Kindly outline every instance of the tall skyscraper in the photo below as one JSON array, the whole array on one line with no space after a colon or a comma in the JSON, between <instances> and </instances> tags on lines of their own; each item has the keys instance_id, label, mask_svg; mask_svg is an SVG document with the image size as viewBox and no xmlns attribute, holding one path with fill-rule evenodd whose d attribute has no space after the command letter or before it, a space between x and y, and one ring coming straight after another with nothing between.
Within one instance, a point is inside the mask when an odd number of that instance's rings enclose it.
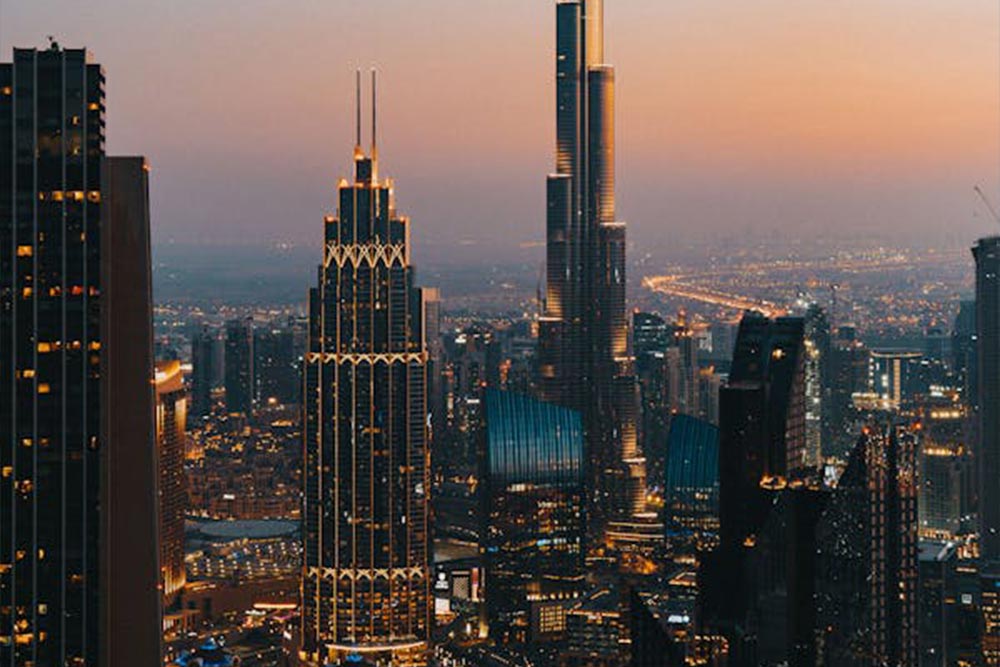
<instances>
[{"instance_id":1,"label":"tall skyscraper","mask_svg":"<svg viewBox=\"0 0 1000 667\"><path fill-rule=\"evenodd\" d=\"M13 63L0 64L0 387L0 541L0 665L122 665L126 655L159 661L160 625L157 583L155 448L152 419L152 340L148 202L145 163L141 158L104 158L104 72L82 49L62 49L54 42L48 50L14 49Z\"/></svg>"},{"instance_id":2,"label":"tall skyscraper","mask_svg":"<svg viewBox=\"0 0 1000 667\"><path fill-rule=\"evenodd\" d=\"M544 314L540 321L539 368L542 398L582 412L587 446L588 530L592 538L600 538L609 520L628 517L643 510L645 475L636 437L637 390L628 349L628 330L625 311L625 224L616 219L614 197L614 69L603 58L603 9L601 0L560 0L556 5L556 170L547 180L547 272Z\"/></svg>"},{"instance_id":3,"label":"tall skyscraper","mask_svg":"<svg viewBox=\"0 0 1000 667\"><path fill-rule=\"evenodd\" d=\"M917 459L918 439L910 429L901 425L880 425L867 427L851 454L848 464L820 519L816 601L822 663L834 667L853 665L896 665L908 667L917 665L918 640L917 633L918 541L917 495L918 487Z\"/></svg>"},{"instance_id":4,"label":"tall skyscraper","mask_svg":"<svg viewBox=\"0 0 1000 667\"><path fill-rule=\"evenodd\" d=\"M226 323L225 336L225 391L226 409L229 414L240 413L249 417L252 413L254 402L255 377L254 368L254 337L252 320L248 318L231 320Z\"/></svg>"},{"instance_id":5,"label":"tall skyscraper","mask_svg":"<svg viewBox=\"0 0 1000 667\"><path fill-rule=\"evenodd\" d=\"M180 361L157 362L155 379L156 401L156 438L158 457L159 510L160 579L165 607L172 606L186 583L184 527L187 500L184 464L187 401Z\"/></svg>"},{"instance_id":6,"label":"tall skyscraper","mask_svg":"<svg viewBox=\"0 0 1000 667\"><path fill-rule=\"evenodd\" d=\"M565 628L565 611L569 602L581 594L583 585L583 531L581 505L583 498L583 435L580 415L575 411L549 404L522 394L487 389L485 393L486 414L485 447L480 478L484 485L484 525L481 531L486 568L486 596L489 610L490 636L498 640L533 641L561 634Z\"/></svg>"},{"instance_id":7,"label":"tall skyscraper","mask_svg":"<svg viewBox=\"0 0 1000 667\"><path fill-rule=\"evenodd\" d=\"M972 250L976 264L976 310L975 321L977 342L978 418L978 446L975 455L979 468L979 485L980 547L982 559L989 562L1000 561L1000 236L981 238Z\"/></svg>"},{"instance_id":8,"label":"tall skyscraper","mask_svg":"<svg viewBox=\"0 0 1000 667\"><path fill-rule=\"evenodd\" d=\"M192 337L191 348L192 367L190 416L197 420L210 414L212 406L212 390L214 386L214 369L216 361L217 334L206 326Z\"/></svg>"},{"instance_id":9,"label":"tall skyscraper","mask_svg":"<svg viewBox=\"0 0 1000 667\"><path fill-rule=\"evenodd\" d=\"M430 635L428 515L429 470L427 385L422 293L415 285L409 244L410 221L395 210L392 181L379 178L374 129L374 73L371 153L361 148L360 105L353 183L339 182L339 213L325 217L325 252L317 286L309 291L310 335L305 368L304 544L301 659L320 665L354 656L401 666L425 663Z\"/></svg>"}]
</instances>

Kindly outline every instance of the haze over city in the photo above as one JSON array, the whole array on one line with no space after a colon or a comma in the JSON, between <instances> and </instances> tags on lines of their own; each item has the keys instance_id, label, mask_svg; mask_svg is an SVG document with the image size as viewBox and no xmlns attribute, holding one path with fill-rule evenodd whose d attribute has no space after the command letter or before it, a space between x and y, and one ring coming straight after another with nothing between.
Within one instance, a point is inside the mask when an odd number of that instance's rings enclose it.
<instances>
[{"instance_id":1,"label":"haze over city","mask_svg":"<svg viewBox=\"0 0 1000 667\"><path fill-rule=\"evenodd\" d=\"M353 68L377 66L382 75L383 172L396 178L401 205L421 224L416 249L426 266L539 258L543 234L544 174L551 170L554 100L552 67L542 67L555 23L548 3L537 0L408 2L403 0L345 3L267 1L138 3L127 0L105 0L68 11L65 2L5 0L0 8L0 47L45 46L47 37L96 50L109 75L109 151L147 153L156 177L151 183L158 251L167 244L310 244L316 241L318 212L332 209L335 181L351 169L340 148L351 141ZM993 228L971 187L978 183L998 200L998 7L992 0L830 2L770 0L752 2L619 0L607 4L608 59L618 65L618 210L630 224L630 245L668 250L676 244L769 235L777 242L816 235L844 238L859 234L906 243L963 246L967 237Z\"/></svg>"}]
</instances>

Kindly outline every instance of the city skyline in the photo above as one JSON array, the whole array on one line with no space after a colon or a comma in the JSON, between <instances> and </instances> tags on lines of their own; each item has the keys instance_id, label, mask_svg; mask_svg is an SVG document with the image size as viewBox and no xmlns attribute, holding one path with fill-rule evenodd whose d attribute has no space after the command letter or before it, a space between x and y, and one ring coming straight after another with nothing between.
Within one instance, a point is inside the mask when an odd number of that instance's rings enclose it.
<instances>
[{"instance_id":1,"label":"city skyline","mask_svg":"<svg viewBox=\"0 0 1000 667\"><path fill-rule=\"evenodd\" d=\"M413 185L404 203L430 232L415 243L419 258L475 262L485 256L517 257L544 240L539 232L544 190L531 175L547 168L548 156L539 148L551 140L551 72L537 66L554 25L543 5L526 1L473 7L445 0L429 12L400 15L392 1L331 11L307 4L294 13L262 0L242 8L239 17L218 7L187 4L138 10L114 1L69 18L53 2L6 4L0 11L0 46L42 46L48 33L63 43L91 45L113 75L110 149L124 153L142 146L158 176L151 195L160 220L153 243L201 241L221 244L290 242L308 247L315 235L305 222L337 175L329 159L352 131L348 84L353 67L378 65L387 83L383 134L395 147L391 171ZM630 223L635 244L656 245L668 230L680 240L787 230L806 235L835 225L846 232L894 231L929 241L982 234L993 226L970 190L977 183L996 193L996 6L983 0L944 10L933 2L901 3L885 0L848 10L772 0L751 9L712 3L641 3L633 0L608 7L609 56L624 72L619 81L620 216ZM187 48L162 61L155 57L182 35ZM478 75L492 61L503 62L483 85ZM355 39L349 26L366 26L366 40ZM429 97L420 82L430 78L437 92ZM195 164L188 159L193 144L202 149ZM790 50L800 55L791 62L779 55ZM480 216L469 224L473 201Z\"/></svg>"}]
</instances>

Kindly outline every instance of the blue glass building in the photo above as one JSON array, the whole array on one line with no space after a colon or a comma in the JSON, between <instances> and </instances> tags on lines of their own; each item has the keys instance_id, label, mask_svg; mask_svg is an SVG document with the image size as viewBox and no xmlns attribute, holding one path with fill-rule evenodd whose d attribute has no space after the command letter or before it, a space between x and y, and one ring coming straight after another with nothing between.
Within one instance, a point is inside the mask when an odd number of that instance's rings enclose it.
<instances>
[{"instance_id":1,"label":"blue glass building","mask_svg":"<svg viewBox=\"0 0 1000 667\"><path fill-rule=\"evenodd\" d=\"M482 469L484 508L483 546L486 568L486 593L491 635L500 640L535 640L558 636L565 628L565 603L577 597L582 583L583 495L583 428L580 413L516 393L488 389L485 393L485 441Z\"/></svg>"},{"instance_id":2,"label":"blue glass building","mask_svg":"<svg viewBox=\"0 0 1000 667\"><path fill-rule=\"evenodd\" d=\"M668 437L664 493L666 515L664 519L669 531L713 532L717 532L719 524L719 478L718 465L719 443L719 429L710 423L687 415L673 416Z\"/></svg>"}]
</instances>

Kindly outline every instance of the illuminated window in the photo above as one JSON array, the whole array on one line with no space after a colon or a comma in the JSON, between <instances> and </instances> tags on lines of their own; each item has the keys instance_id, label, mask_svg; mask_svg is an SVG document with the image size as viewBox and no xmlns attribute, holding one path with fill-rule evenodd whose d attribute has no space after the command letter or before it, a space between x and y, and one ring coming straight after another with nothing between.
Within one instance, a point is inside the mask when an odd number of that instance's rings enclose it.
<instances>
[{"instance_id":1,"label":"illuminated window","mask_svg":"<svg viewBox=\"0 0 1000 667\"><path fill-rule=\"evenodd\" d=\"M87 200L92 203L97 203L101 201L101 196L100 192L96 190L91 190L93 191L88 191L87 196Z\"/></svg>"},{"instance_id":2,"label":"illuminated window","mask_svg":"<svg viewBox=\"0 0 1000 667\"><path fill-rule=\"evenodd\" d=\"M51 343L47 342L39 342L37 346L37 351L40 353L47 353L52 351L52 347Z\"/></svg>"},{"instance_id":3,"label":"illuminated window","mask_svg":"<svg viewBox=\"0 0 1000 667\"><path fill-rule=\"evenodd\" d=\"M49 383L39 383L37 390L39 394L46 394L50 393L51 389Z\"/></svg>"},{"instance_id":4,"label":"illuminated window","mask_svg":"<svg viewBox=\"0 0 1000 667\"><path fill-rule=\"evenodd\" d=\"M33 256L33 246L29 245L19 245L17 248L17 257L29 257Z\"/></svg>"},{"instance_id":5,"label":"illuminated window","mask_svg":"<svg viewBox=\"0 0 1000 667\"><path fill-rule=\"evenodd\" d=\"M92 102L88 104L88 110L93 111L99 110L100 106L97 102Z\"/></svg>"},{"instance_id":6,"label":"illuminated window","mask_svg":"<svg viewBox=\"0 0 1000 667\"><path fill-rule=\"evenodd\" d=\"M63 191L52 191L51 196L52 200L57 201L62 201L64 197L64 195Z\"/></svg>"},{"instance_id":7,"label":"illuminated window","mask_svg":"<svg viewBox=\"0 0 1000 667\"><path fill-rule=\"evenodd\" d=\"M4 86L2 89L2 94L6 96L8 96L12 94L12 87L10 86Z\"/></svg>"},{"instance_id":8,"label":"illuminated window","mask_svg":"<svg viewBox=\"0 0 1000 667\"><path fill-rule=\"evenodd\" d=\"M22 297L26 299L31 297L33 293L33 291L31 287L24 287L22 291Z\"/></svg>"}]
</instances>

